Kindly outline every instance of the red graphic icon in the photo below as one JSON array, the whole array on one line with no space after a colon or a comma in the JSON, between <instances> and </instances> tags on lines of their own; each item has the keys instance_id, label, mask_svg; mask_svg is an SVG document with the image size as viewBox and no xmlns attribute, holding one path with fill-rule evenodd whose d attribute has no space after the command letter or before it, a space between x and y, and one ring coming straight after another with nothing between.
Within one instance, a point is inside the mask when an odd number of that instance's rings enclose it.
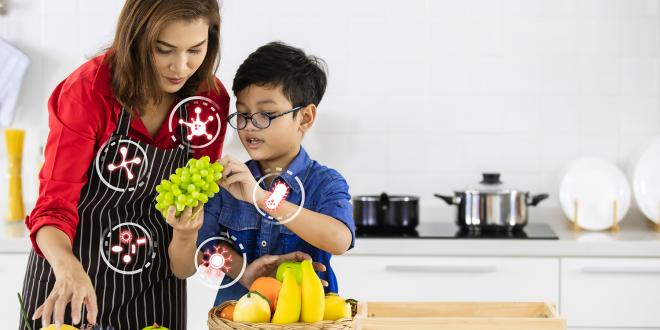
<instances>
[{"instance_id":1,"label":"red graphic icon","mask_svg":"<svg viewBox=\"0 0 660 330\"><path fill-rule=\"evenodd\" d=\"M232 257L228 249L215 244L213 249L205 249L204 254L202 258L202 263L206 268L206 272L210 275L215 275L216 277L220 277L231 270L231 265L229 264L232 260Z\"/></svg>"},{"instance_id":2,"label":"red graphic icon","mask_svg":"<svg viewBox=\"0 0 660 330\"><path fill-rule=\"evenodd\" d=\"M179 120L179 124L183 124L189 128L189 133L186 138L190 141L193 137L200 136L205 136L209 141L213 136L207 132L207 124L213 121L213 116L209 115L208 119L205 122L200 119L201 108L197 106L194 110L196 114L196 118L191 118L191 122L186 122L182 119Z\"/></svg>"},{"instance_id":3,"label":"red graphic icon","mask_svg":"<svg viewBox=\"0 0 660 330\"><path fill-rule=\"evenodd\" d=\"M274 210L278 208L282 202L287 198L289 191L289 187L285 183L281 182L277 182L272 189L270 194L268 198L264 202L265 207L270 210Z\"/></svg>"},{"instance_id":4,"label":"red graphic icon","mask_svg":"<svg viewBox=\"0 0 660 330\"><path fill-rule=\"evenodd\" d=\"M147 239L144 237L138 237L135 244L133 241L133 233L128 230L122 230L119 235L119 244L111 246L111 252L115 254L122 254L124 251L124 246L127 246L127 252L121 256L121 260L126 264L132 263L133 258L132 256L137 254L137 249L141 246L147 244Z\"/></svg>"},{"instance_id":5,"label":"red graphic icon","mask_svg":"<svg viewBox=\"0 0 660 330\"><path fill-rule=\"evenodd\" d=\"M133 173L132 173L128 167L129 164L139 164L142 162L141 158L137 157L134 158L130 160L126 160L128 148L126 147L121 147L120 150L119 150L122 156L122 162L118 165L112 164L108 165L108 170L112 172L116 170L116 169L120 169L122 168L126 170L126 175L128 179L128 180L132 180L134 177Z\"/></svg>"}]
</instances>

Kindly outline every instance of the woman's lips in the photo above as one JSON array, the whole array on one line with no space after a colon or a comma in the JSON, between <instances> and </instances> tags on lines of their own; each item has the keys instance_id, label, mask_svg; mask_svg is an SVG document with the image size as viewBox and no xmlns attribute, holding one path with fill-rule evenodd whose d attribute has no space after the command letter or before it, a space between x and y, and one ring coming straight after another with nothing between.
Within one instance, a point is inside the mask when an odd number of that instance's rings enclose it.
<instances>
[{"instance_id":1,"label":"woman's lips","mask_svg":"<svg viewBox=\"0 0 660 330\"><path fill-rule=\"evenodd\" d=\"M184 80L184 78L172 78L166 77L166 80L170 82L171 84L176 85L181 84Z\"/></svg>"}]
</instances>

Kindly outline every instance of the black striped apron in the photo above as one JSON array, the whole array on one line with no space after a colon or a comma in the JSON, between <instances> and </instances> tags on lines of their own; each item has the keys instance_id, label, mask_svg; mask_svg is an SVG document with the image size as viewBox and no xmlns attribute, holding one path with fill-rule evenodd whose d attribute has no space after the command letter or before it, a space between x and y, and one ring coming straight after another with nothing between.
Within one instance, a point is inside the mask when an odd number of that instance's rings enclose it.
<instances>
[{"instance_id":1,"label":"black striped apron","mask_svg":"<svg viewBox=\"0 0 660 330\"><path fill-rule=\"evenodd\" d=\"M167 178L176 168L184 166L191 156L191 147L181 143L177 148L165 150L132 139L127 136L131 120L130 112L122 109L116 129L111 137L100 149L88 172L88 181L82 190L78 206L79 221L73 246L73 253L80 261L89 276L96 290L99 313L96 321L105 330L109 325L116 330L136 330L157 323L173 330L186 329L186 281L175 278L170 270L167 249L172 237L172 229L154 207L156 194L155 187L163 178ZM43 303L54 286L55 278L51 268L45 258L38 257L33 250L30 254L24 281L22 294L26 303L26 309L30 317L38 306ZM69 305L65 314L65 324L71 324ZM41 319L32 323L32 329L41 329ZM185 129L181 124L178 133L182 140ZM19 329L27 329L22 319ZM180 117L187 118L184 111L180 111Z\"/></svg>"}]
</instances>

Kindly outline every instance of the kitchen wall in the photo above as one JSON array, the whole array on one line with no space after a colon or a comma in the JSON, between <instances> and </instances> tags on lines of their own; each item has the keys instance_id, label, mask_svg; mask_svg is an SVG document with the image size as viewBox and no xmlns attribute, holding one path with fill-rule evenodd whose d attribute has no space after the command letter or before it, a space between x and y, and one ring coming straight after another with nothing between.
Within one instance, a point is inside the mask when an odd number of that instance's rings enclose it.
<instances>
[{"instance_id":1,"label":"kitchen wall","mask_svg":"<svg viewBox=\"0 0 660 330\"><path fill-rule=\"evenodd\" d=\"M659 0L475 0L465 1L405 0L319 1L297 0L226 0L223 5L223 55L218 75L229 89L236 68L251 51L270 40L282 40L302 48L327 60L330 70L329 87L320 108L316 126L303 143L313 157L345 174L354 194L388 192L420 195L424 208L442 208L442 203L432 197L432 192L448 192L478 181L480 171L501 171L506 184L555 195L545 206L557 206L557 187L561 168L577 156L594 155L625 165L632 152L660 131L659 85L660 22ZM36 165L39 145L46 137L46 100L53 87L71 71L110 42L122 1L60 0L12 0L8 16L0 16L0 35L27 53L33 59L23 86L15 126L29 127L26 151L26 198L33 201L36 194ZM225 150L246 159L247 155L234 137ZM4 141L0 138L1 165L5 170ZM430 211L422 214L424 221L437 218Z\"/></svg>"}]
</instances>

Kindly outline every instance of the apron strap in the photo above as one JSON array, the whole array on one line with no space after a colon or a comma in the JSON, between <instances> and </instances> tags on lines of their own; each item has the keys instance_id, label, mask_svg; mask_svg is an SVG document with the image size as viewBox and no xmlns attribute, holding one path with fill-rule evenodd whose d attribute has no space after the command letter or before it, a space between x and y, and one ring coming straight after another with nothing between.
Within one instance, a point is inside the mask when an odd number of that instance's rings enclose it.
<instances>
[{"instance_id":1,"label":"apron strap","mask_svg":"<svg viewBox=\"0 0 660 330\"><path fill-rule=\"evenodd\" d=\"M113 131L113 135L117 136L121 135L128 136L129 130L130 129L131 115L123 106L122 109L120 113L117 126L114 132Z\"/></svg>"}]
</instances>

